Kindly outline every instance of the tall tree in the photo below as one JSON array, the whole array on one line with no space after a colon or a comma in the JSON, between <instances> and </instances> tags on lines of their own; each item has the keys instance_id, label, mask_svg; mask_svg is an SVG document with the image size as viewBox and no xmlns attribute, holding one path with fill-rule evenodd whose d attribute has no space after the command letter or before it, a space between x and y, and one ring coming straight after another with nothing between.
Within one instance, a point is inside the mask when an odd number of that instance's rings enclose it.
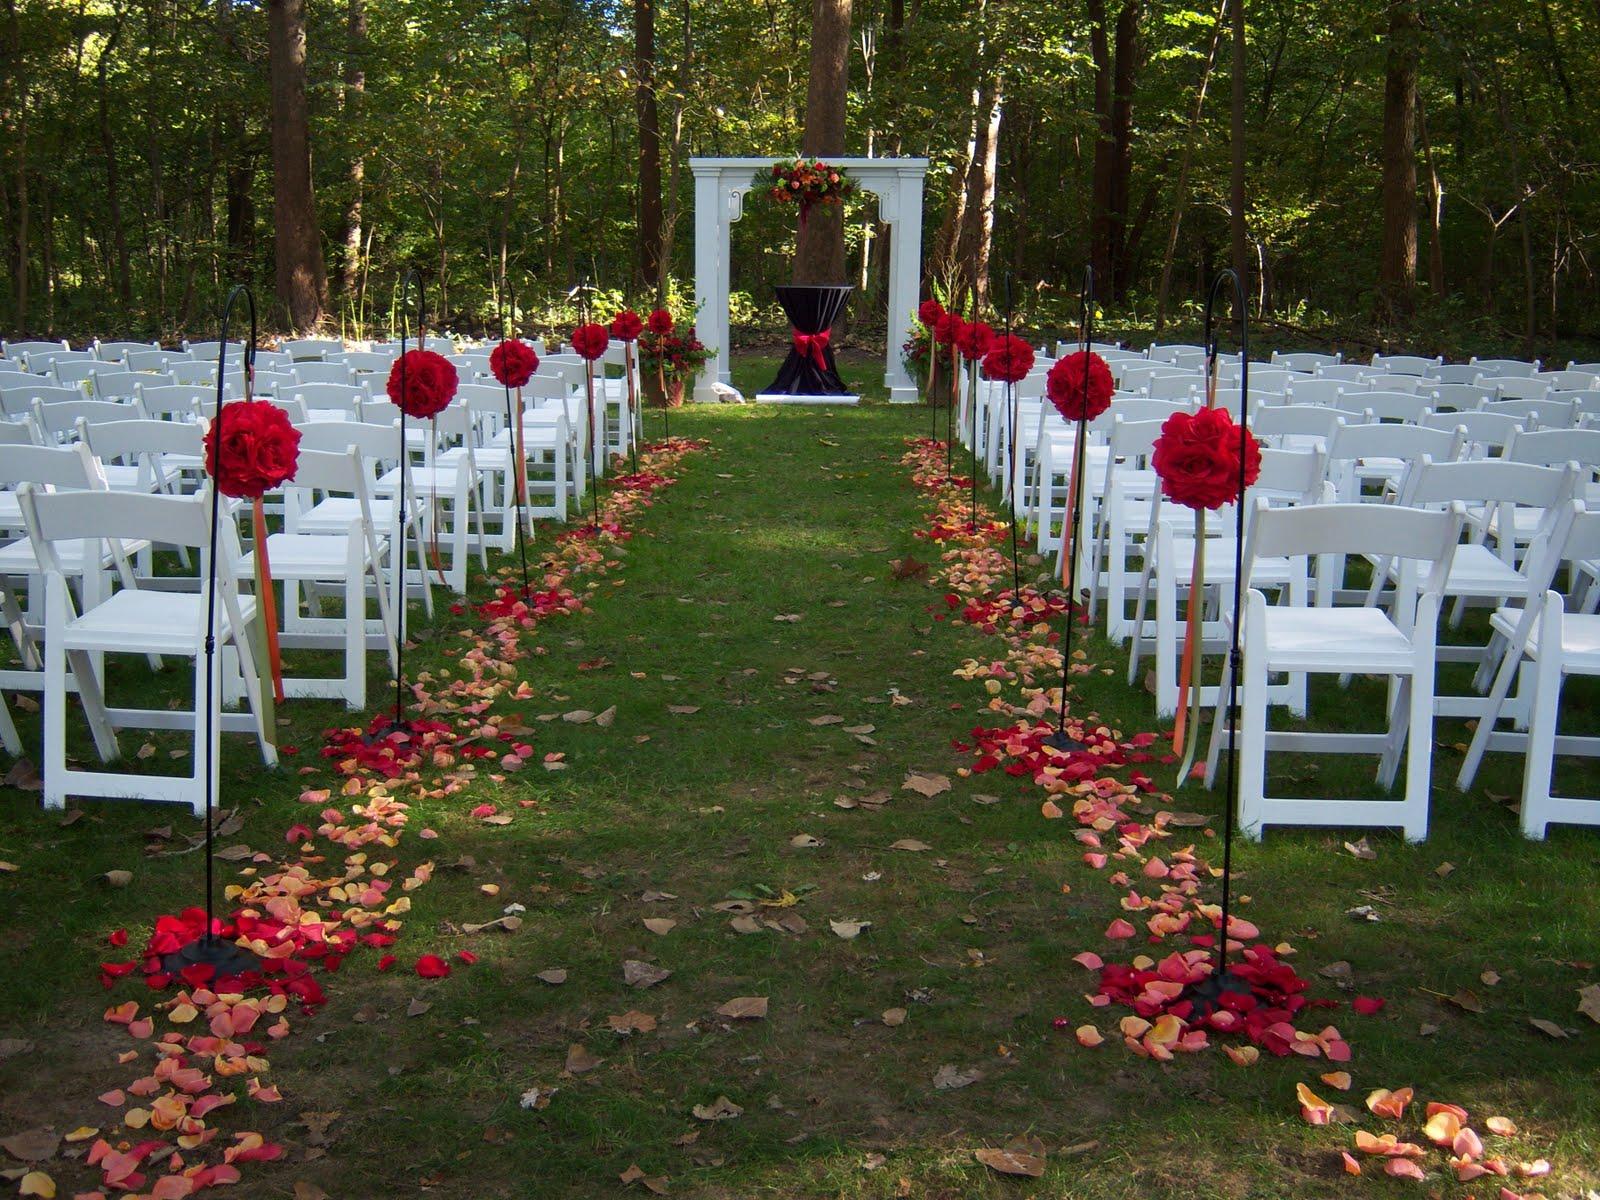
<instances>
[{"instance_id":1,"label":"tall tree","mask_svg":"<svg viewBox=\"0 0 1600 1200\"><path fill-rule=\"evenodd\" d=\"M656 85L655 0L634 0L634 100L638 131L638 186L636 287L654 287L660 277L664 234L663 222L661 145Z\"/></svg>"},{"instance_id":2,"label":"tall tree","mask_svg":"<svg viewBox=\"0 0 1600 1200\"><path fill-rule=\"evenodd\" d=\"M1421 28L1414 0L1390 0L1383 116L1381 202L1383 233L1379 267L1379 302L1392 315L1408 315L1414 307L1417 259L1417 189L1415 144L1417 100L1417 74Z\"/></svg>"},{"instance_id":3,"label":"tall tree","mask_svg":"<svg viewBox=\"0 0 1600 1200\"><path fill-rule=\"evenodd\" d=\"M803 151L806 156L837 157L845 150L852 0L813 0L809 67ZM842 206L820 205L813 208L798 236L793 275L795 283L839 283L845 281L845 271Z\"/></svg>"},{"instance_id":4,"label":"tall tree","mask_svg":"<svg viewBox=\"0 0 1600 1200\"><path fill-rule=\"evenodd\" d=\"M1237 0L1234 6L1232 25L1232 73L1230 131L1231 164L1230 183L1230 225L1233 267L1242 286L1248 287L1249 267L1247 232L1246 157L1246 106L1247 92L1246 63L1246 0Z\"/></svg>"},{"instance_id":5,"label":"tall tree","mask_svg":"<svg viewBox=\"0 0 1600 1200\"><path fill-rule=\"evenodd\" d=\"M1127 237L1131 189L1134 92L1141 50L1139 32L1141 0L1125 0L1118 9L1113 31L1108 29L1108 16L1104 0L1089 0L1097 136L1094 147L1090 241L1091 258L1102 294L1108 298L1120 298L1128 283Z\"/></svg>"},{"instance_id":6,"label":"tall tree","mask_svg":"<svg viewBox=\"0 0 1600 1200\"><path fill-rule=\"evenodd\" d=\"M363 243L363 207L365 176L365 159L359 141L351 152L347 173L348 192L344 216L343 254L340 272L340 293L348 300L356 295L360 281ZM361 123L366 80L365 60L368 30L365 0L347 0L346 54L343 78L344 92L344 122L357 130L357 139L362 136Z\"/></svg>"},{"instance_id":7,"label":"tall tree","mask_svg":"<svg viewBox=\"0 0 1600 1200\"><path fill-rule=\"evenodd\" d=\"M313 193L306 80L305 0L268 0L268 39L271 100L270 121L273 168L276 297L287 313L291 329L298 331L315 330L324 319L326 304L326 274Z\"/></svg>"}]
</instances>

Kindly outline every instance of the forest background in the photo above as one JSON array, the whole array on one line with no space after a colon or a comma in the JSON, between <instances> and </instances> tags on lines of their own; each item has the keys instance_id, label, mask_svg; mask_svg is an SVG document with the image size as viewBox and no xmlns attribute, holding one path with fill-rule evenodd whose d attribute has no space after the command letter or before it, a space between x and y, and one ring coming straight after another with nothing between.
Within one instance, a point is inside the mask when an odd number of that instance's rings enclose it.
<instances>
[{"instance_id":1,"label":"forest background","mask_svg":"<svg viewBox=\"0 0 1600 1200\"><path fill-rule=\"evenodd\" d=\"M1574 353L1599 333L1600 94L1587 79L1600 54L1600 0L1072 0L292 0L5 0L0 11L0 222L6 276L0 326L14 335L201 337L227 282L248 278L268 298L267 326L369 336L391 331L398 278L413 265L426 273L438 325L483 330L514 306L524 328L559 328L572 319L570 289L590 278L605 301L691 305L692 155L916 155L931 158L924 237L929 288L1003 302L1008 280L1019 323L1044 334L1073 326L1083 263L1094 263L1105 325L1134 337L1192 327L1205 283L1221 265L1247 269L1253 303L1273 342ZM770 292L794 271L794 215L754 197L733 232L734 337L780 337L786 330ZM882 343L887 251L873 198L859 195L827 237L821 270L858 285L850 340Z\"/></svg>"}]
</instances>

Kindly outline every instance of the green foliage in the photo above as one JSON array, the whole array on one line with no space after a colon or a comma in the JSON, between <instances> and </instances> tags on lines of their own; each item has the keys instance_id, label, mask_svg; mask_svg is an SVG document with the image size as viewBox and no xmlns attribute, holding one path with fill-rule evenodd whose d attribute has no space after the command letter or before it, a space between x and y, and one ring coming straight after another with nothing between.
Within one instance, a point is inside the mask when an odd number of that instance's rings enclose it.
<instances>
[{"instance_id":1,"label":"green foliage","mask_svg":"<svg viewBox=\"0 0 1600 1200\"><path fill-rule=\"evenodd\" d=\"M351 42L347 0L308 6L308 66L315 177L335 324L350 334L387 328L390 282L412 265L426 270L445 324L491 327L514 300L525 322L559 327L575 317L565 293L585 276L641 306L655 290L636 276L636 131L631 7L611 0L367 0L368 37ZM16 332L165 334L204 329L225 282L243 277L272 292L272 193L265 13L239 0L17 0L0 22L5 60L0 218L12 284L0 306L0 327ZM1418 141L1419 333L1447 324L1497 335L1532 322L1542 345L1594 331L1600 310L1593 260L1599 227L1600 102L1586 70L1600 53L1600 23L1590 0L1433 0L1425 6L1419 98L1428 139ZM940 246L963 178L980 75L999 72L1003 96L992 270L1014 272L1018 310L1044 325L1070 324L1087 238L1096 125L1090 33L1083 10L1030 0L857 0L846 152L929 156L925 247ZM1388 5L1377 0L1251 0L1247 92L1250 234L1266 313L1324 312L1370 324L1379 247L1378 192ZM798 151L803 130L810 4L667 0L658 6L656 74L674 277L690 273L693 198L687 156L740 154L775 159ZM1181 159L1217 13L1197 0L1143 0L1127 220L1132 312L1152 314ZM1228 49L1225 38L1198 127L1171 295L1193 296L1228 255ZM794 215L753 199L734 231L730 286L752 298L735 323L767 321L771 285L787 279ZM857 329L883 330L884 257L872 196L848 205L846 233ZM349 165L363 162L362 254L345 289L345 214L356 193ZM1442 292L1429 285L1431 171L1440 179ZM366 92L352 97L344 78L359 64ZM18 246L29 300L17 305Z\"/></svg>"}]
</instances>

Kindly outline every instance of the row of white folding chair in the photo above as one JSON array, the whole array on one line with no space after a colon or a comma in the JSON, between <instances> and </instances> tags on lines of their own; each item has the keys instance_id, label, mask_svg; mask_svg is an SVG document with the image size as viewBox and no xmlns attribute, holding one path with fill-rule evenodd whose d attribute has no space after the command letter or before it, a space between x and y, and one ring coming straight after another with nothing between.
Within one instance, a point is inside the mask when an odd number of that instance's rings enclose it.
<instances>
[{"instance_id":1,"label":"row of white folding chair","mask_svg":"<svg viewBox=\"0 0 1600 1200\"><path fill-rule=\"evenodd\" d=\"M517 424L514 406L508 415L506 391L498 384L461 384L457 400L472 413L475 463L480 476L479 502L485 514L495 518L496 548L507 552L515 546L516 490L520 482L526 485L528 502L523 511L524 518L546 517L565 522L569 507L582 502L576 481L585 473L582 447L573 436L566 398L541 398L524 394L519 440L510 435ZM442 464L465 458L465 447L454 447L441 456ZM523 459L522 475L518 474L516 464L519 451ZM545 503L531 503L535 496L546 497Z\"/></svg>"},{"instance_id":2,"label":"row of white folding chair","mask_svg":"<svg viewBox=\"0 0 1600 1200\"><path fill-rule=\"evenodd\" d=\"M1343 360L1341 352L1324 353L1318 352L1291 352L1285 353L1273 350L1270 356L1270 364L1298 373L1308 375L1314 374L1319 367L1339 365Z\"/></svg>"},{"instance_id":3,"label":"row of white folding chair","mask_svg":"<svg viewBox=\"0 0 1600 1200\"><path fill-rule=\"evenodd\" d=\"M1567 675L1600 676L1600 618L1591 611L1569 611L1567 600L1553 585L1563 564L1600 560L1600 510L1589 511L1581 501L1572 500L1558 512L1542 541L1531 547L1525 564L1530 596L1521 607L1501 606L1491 616L1493 640L1477 681L1488 694L1456 781L1460 790L1471 787L1485 752L1521 752L1524 756L1519 825L1527 838L1543 838L1550 823L1600 825L1600 796L1555 796L1553 786L1554 755L1600 756L1600 738L1559 734L1561 691ZM1506 717L1514 721L1513 731L1501 731L1496 726ZM1511 689L1520 679L1520 695L1511 696Z\"/></svg>"}]
</instances>

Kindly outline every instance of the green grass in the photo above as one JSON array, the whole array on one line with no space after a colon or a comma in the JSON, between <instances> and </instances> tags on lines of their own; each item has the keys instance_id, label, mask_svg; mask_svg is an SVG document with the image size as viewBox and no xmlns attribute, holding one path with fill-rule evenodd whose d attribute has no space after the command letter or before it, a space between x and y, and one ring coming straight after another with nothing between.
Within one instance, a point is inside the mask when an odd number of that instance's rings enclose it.
<instances>
[{"instance_id":1,"label":"green grass","mask_svg":"<svg viewBox=\"0 0 1600 1200\"><path fill-rule=\"evenodd\" d=\"M541 625L522 669L537 698L500 708L529 715L618 706L612 727L534 722L538 752L565 751L568 771L529 771L412 809L440 840L406 839L403 862L431 853L442 870L416 894L398 954L474 948L483 960L439 985L374 971L367 951L328 980L331 1003L271 1054L286 1103L266 1111L263 1133L290 1146L285 1163L251 1170L233 1196L284 1196L303 1178L341 1196L574 1197L618 1195L629 1164L669 1177L672 1195L705 1197L1255 1197L1416 1194L1414 1185L1338 1173L1350 1127L1310 1130L1297 1117L1293 1086L1329 1068L1315 1060L1265 1061L1246 1071L1215 1051L1156 1066L1110 1043L1092 1052L1050 1027L1057 1014L1112 1030L1117 1015L1089 1008L1075 952L1102 949L1117 891L1080 865L1069 822L1042 821L1034 788L998 774L960 780L950 742L982 719L983 691L950 673L967 656L993 653L991 640L931 619L938 591L891 577L890 560L937 555L912 537L924 507L897 464L905 435L926 430L926 411L873 404L855 410L683 409L671 429L712 440L640 523L620 574L599 584L590 615ZM1524 843L1499 795L1517 792L1514 763L1499 755L1469 796L1453 791L1459 725L1442 724L1432 836L1420 847L1375 834L1376 861L1350 857L1338 831L1275 832L1236 854L1245 909L1269 940L1290 940L1321 995L1340 995L1315 969L1344 959L1360 991L1389 999L1380 1018L1330 1013L1355 1047L1353 1104L1372 1086L1400 1087L1519 1120L1518 1156L1555 1162L1559 1195L1600 1185L1600 1029L1572 1010L1599 954L1595 832L1555 830L1545 844ZM108 930L126 926L138 945L154 916L196 897L197 856L145 856L145 830L168 823L180 837L196 826L183 812L94 802L69 824L39 810L33 793L0 794L0 856L21 868L0 878L0 1036L31 1040L33 1052L0 1060L0 1135L48 1121L63 1129L100 1120L95 1094L123 1082L94 976ZM278 775L264 774L242 740L229 739L223 803L246 818L231 844L279 848L324 726L350 720L332 704L285 705L285 740L303 748ZM1088 699L1127 732L1152 726L1148 696L1123 687L1124 657L1096 642ZM794 889L809 932L736 934L716 902ZM1003 1180L974 1163L971 1149L1034 1134L1052 1151L1043 1181ZM1371 788L1367 767L1310 763L1296 769L1308 787ZM413 661L418 669L446 669L460 618L443 613ZM1317 694L1312 711L1351 720L1379 693L1359 681L1352 695ZM768 995L768 1019L728 1025L713 1010L737 995ZM461 935L514 900L529 910L516 935ZM908 768L951 774L953 790L928 801L899 787ZM625 988L620 963L646 957L674 973L651 990ZM636 1007L661 1019L656 1032L622 1040L605 1018ZM983 1080L961 1091L934 1091L932 1075L944 1063L981 1068ZM338 1111L325 1152L311 1148L297 1113ZM723 1094L746 1109L739 1119L706 1125L689 1112ZM594 1072L562 1079L567 1047L578 1042L606 1061ZM735 385L754 393L776 360L736 363ZM893 798L879 811L836 809L833 798L884 791ZM482 798L516 814L503 829L467 820ZM1434 998L1469 985L1488 1010L1467 1014ZM560 1087L546 1110L521 1111L517 1098L532 1085ZM1214 814L1217 797L1191 785L1175 805ZM830 933L830 917L873 922L852 942ZM111 890L94 877L115 866L134 871L132 886ZM1529 1027L1534 1016L1578 1031L1557 1042ZM1366 902L1383 912L1375 925L1344 916ZM1493 1188L1442 1184L1441 1195L1493 1195ZM641 926L647 915L678 920L664 937ZM906 836L929 843L926 854L888 850ZM871 362L848 368L881 397ZM570 972L561 987L535 979L552 965ZM879 1019L892 1006L910 1011L898 1029ZM433 1008L407 1019L407 1001L420 994ZM641 903L645 889L675 893L677 900ZM19 714L25 739L37 739L37 718ZM869 745L841 728L872 724Z\"/></svg>"}]
</instances>

